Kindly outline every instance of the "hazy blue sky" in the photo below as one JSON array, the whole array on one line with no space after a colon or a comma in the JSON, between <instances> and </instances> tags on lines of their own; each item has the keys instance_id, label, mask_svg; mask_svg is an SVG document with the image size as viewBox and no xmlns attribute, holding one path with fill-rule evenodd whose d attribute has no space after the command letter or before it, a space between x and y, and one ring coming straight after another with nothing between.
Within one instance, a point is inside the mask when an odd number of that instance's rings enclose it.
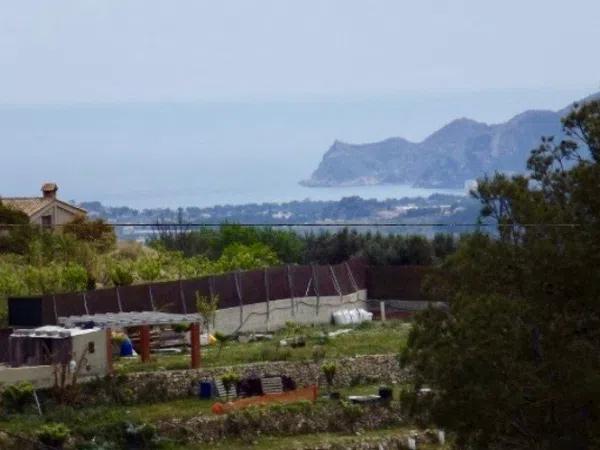
<instances>
[{"instance_id":1,"label":"hazy blue sky","mask_svg":"<svg viewBox=\"0 0 600 450\"><path fill-rule=\"evenodd\" d=\"M139 206L171 206L345 196L346 192L300 188L296 182L309 176L335 138L351 142L378 141L394 135L419 140L455 118L466 116L486 122L500 122L528 109L559 109L600 89L600 0L276 0L0 0L0 195L33 195L44 180L59 182L62 197ZM403 194L390 188L390 196ZM367 189L364 196L376 195Z\"/></svg>"},{"instance_id":2,"label":"hazy blue sky","mask_svg":"<svg viewBox=\"0 0 600 450\"><path fill-rule=\"evenodd\" d=\"M270 99L295 99L329 97L359 98L408 92L529 88L600 90L600 59L597 52L600 39L600 0L360 0L211 0L69 0L7 0L0 3L0 104L90 102Z\"/></svg>"}]
</instances>

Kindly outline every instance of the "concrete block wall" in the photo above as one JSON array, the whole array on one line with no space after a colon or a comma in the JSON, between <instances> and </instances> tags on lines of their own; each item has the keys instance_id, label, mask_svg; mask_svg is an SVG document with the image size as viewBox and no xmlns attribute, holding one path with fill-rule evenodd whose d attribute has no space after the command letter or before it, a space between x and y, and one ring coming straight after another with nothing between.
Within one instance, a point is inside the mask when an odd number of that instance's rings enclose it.
<instances>
[{"instance_id":1,"label":"concrete block wall","mask_svg":"<svg viewBox=\"0 0 600 450\"><path fill-rule=\"evenodd\" d=\"M283 327L287 321L305 324L330 323L333 312L342 309L362 308L366 310L367 290L361 290L347 295L293 298L257 303L229 308L221 309L216 312L214 329L225 334L232 334L238 332L263 332L275 330Z\"/></svg>"}]
</instances>

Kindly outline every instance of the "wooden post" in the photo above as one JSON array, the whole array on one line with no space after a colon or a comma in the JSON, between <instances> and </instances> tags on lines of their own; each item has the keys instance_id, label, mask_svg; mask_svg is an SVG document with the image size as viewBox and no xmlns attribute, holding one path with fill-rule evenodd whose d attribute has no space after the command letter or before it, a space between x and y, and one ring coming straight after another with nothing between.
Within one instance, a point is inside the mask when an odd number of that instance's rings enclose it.
<instances>
[{"instance_id":1,"label":"wooden post","mask_svg":"<svg viewBox=\"0 0 600 450\"><path fill-rule=\"evenodd\" d=\"M113 365L112 342L112 331L109 327L105 330L106 334L106 352L107 352L106 356L107 360L106 359L107 365L107 373L112 375L113 371Z\"/></svg>"},{"instance_id":2,"label":"wooden post","mask_svg":"<svg viewBox=\"0 0 600 450\"><path fill-rule=\"evenodd\" d=\"M140 348L141 360L144 364L150 361L150 325L143 325L139 328L140 334Z\"/></svg>"},{"instance_id":3,"label":"wooden post","mask_svg":"<svg viewBox=\"0 0 600 450\"><path fill-rule=\"evenodd\" d=\"M191 324L190 330L191 348L191 368L196 369L200 367L201 350L200 349L200 326L197 322Z\"/></svg>"},{"instance_id":4,"label":"wooden post","mask_svg":"<svg viewBox=\"0 0 600 450\"><path fill-rule=\"evenodd\" d=\"M386 314L385 305L385 301L380 301L380 320L383 322L387 321L386 320Z\"/></svg>"}]
</instances>

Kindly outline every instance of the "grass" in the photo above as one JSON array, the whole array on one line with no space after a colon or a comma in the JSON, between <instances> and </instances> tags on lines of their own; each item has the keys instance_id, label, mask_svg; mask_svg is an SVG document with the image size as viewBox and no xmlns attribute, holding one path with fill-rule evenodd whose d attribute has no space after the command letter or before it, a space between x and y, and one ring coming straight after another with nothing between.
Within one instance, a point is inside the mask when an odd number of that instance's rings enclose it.
<instances>
[{"instance_id":1,"label":"grass","mask_svg":"<svg viewBox=\"0 0 600 450\"><path fill-rule=\"evenodd\" d=\"M261 361L288 360L296 361L313 360L313 347L319 345L324 349L327 360L356 355L397 353L404 347L410 326L407 322L390 321L385 323L373 322L356 327L352 332L333 338L323 338L324 333L341 328L332 326L304 327L295 330L295 334L305 336L306 346L293 349L289 347L279 347L277 343L293 332L289 329L276 332L272 341L243 344L234 341L226 344L220 354L217 347L203 348L202 363L205 367L223 366ZM94 436L105 437L113 436L118 428L125 422L138 423L154 423L170 419L184 419L209 414L213 401L189 398L174 401L135 405L93 405L78 409L57 406L40 418L32 409L28 414L17 414L0 417L0 430L29 436L43 424L50 421L64 423L76 434L85 438ZM258 449L285 449L316 444L325 441L342 444L354 436L324 433L304 436L284 437L261 436L252 447ZM121 372L167 369L183 369L189 366L189 355L158 356L150 363L142 364L137 360L121 360L116 362L116 368ZM228 440L210 445L168 447L172 450L216 448L248 448L248 443L232 440ZM377 385L339 389L342 395L359 395L377 393ZM382 430L366 434L375 436L379 433L396 433L400 430Z\"/></svg>"},{"instance_id":2,"label":"grass","mask_svg":"<svg viewBox=\"0 0 600 450\"><path fill-rule=\"evenodd\" d=\"M137 422L157 422L164 419L177 418L184 419L206 414L211 414L210 409L214 401L195 398L187 398L168 402L133 405L93 406L78 409L68 407L56 406L44 416L40 416L32 412L27 414L12 414L0 419L0 429L20 433L25 433L40 426L50 418L54 421L64 423L75 431L87 429L91 425L98 429L108 427L124 421Z\"/></svg>"},{"instance_id":3,"label":"grass","mask_svg":"<svg viewBox=\"0 0 600 450\"><path fill-rule=\"evenodd\" d=\"M174 401L136 405L91 406L79 409L67 407L56 407L46 412L46 416L40 417L31 410L26 414L17 414L0 417L0 429L9 433L29 436L43 424L49 422L58 422L64 424L77 435L89 439L93 436L100 438L110 439L114 437L124 422L155 424L162 421L177 419L183 420L204 415L209 415L213 400L202 400L195 397ZM260 436L251 443L237 439L228 439L208 444L186 444L166 443L163 450L200 450L216 448L230 449L234 450L239 449L252 448L257 450L302 448L327 443L341 448L355 440L357 436L351 433L313 433L313 434L290 436ZM404 426L365 432L361 432L361 437L387 437L407 434L413 427ZM372 394L377 393L378 385L363 385L340 389L342 396ZM418 446L425 450L446 449L450 447L432 446ZM398 398L399 386L395 386L394 398ZM329 402L323 399L318 402Z\"/></svg>"},{"instance_id":4,"label":"grass","mask_svg":"<svg viewBox=\"0 0 600 450\"><path fill-rule=\"evenodd\" d=\"M295 331L297 336L306 336L306 346L297 348L279 346L279 341L291 335L291 331L287 329L276 332L272 341L255 342L243 344L236 341L226 343L221 350L216 346L202 347L202 367L216 367L267 361L312 361L315 346L321 346L325 353L325 359L335 359L351 356L373 354L397 353L405 346L410 324L400 321L389 321L387 322L370 322L355 327L352 332L332 338L323 338L323 334L344 327L324 326L302 327ZM123 358L115 361L115 369L121 373L147 371L187 369L190 363L189 354L181 355L154 355L150 362L142 364L138 358L128 359Z\"/></svg>"}]
</instances>

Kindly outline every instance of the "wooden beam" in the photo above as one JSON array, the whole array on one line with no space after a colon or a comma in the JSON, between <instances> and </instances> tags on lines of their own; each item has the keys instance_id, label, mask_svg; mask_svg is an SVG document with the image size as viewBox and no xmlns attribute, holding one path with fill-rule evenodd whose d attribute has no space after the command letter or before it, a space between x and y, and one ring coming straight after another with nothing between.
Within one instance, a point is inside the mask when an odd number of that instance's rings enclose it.
<instances>
[{"instance_id":1,"label":"wooden beam","mask_svg":"<svg viewBox=\"0 0 600 450\"><path fill-rule=\"evenodd\" d=\"M191 324L190 329L191 351L191 368L196 369L200 367L201 350L200 347L200 324L196 322Z\"/></svg>"},{"instance_id":2,"label":"wooden beam","mask_svg":"<svg viewBox=\"0 0 600 450\"><path fill-rule=\"evenodd\" d=\"M112 375L113 371L113 365L112 342L112 331L109 327L105 330L106 334L106 349L107 355L106 353L107 365L107 373Z\"/></svg>"},{"instance_id":3,"label":"wooden beam","mask_svg":"<svg viewBox=\"0 0 600 450\"><path fill-rule=\"evenodd\" d=\"M140 350L141 360L144 364L150 361L150 325L143 325L139 328L140 334Z\"/></svg>"}]
</instances>

